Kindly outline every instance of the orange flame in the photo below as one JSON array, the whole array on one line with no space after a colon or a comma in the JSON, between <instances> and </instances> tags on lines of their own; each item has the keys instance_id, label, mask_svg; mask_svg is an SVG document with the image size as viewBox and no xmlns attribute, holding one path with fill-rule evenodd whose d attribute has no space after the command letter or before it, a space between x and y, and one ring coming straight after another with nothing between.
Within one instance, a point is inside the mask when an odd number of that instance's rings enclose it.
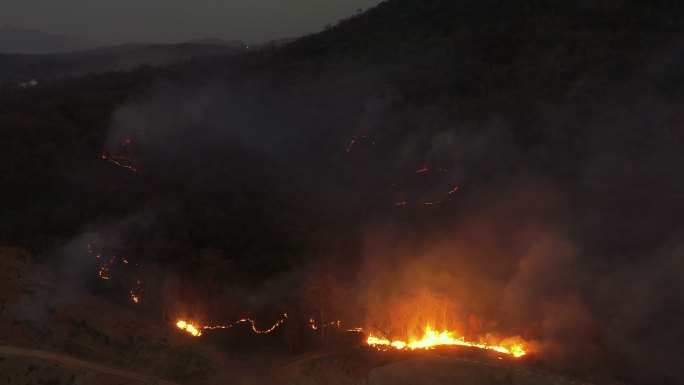
<instances>
[{"instance_id":1,"label":"orange flame","mask_svg":"<svg viewBox=\"0 0 684 385\"><path fill-rule=\"evenodd\" d=\"M185 331L193 336L198 337L202 335L200 328L193 324L182 320L179 320L176 324L176 326L180 329Z\"/></svg>"},{"instance_id":2,"label":"orange flame","mask_svg":"<svg viewBox=\"0 0 684 385\"><path fill-rule=\"evenodd\" d=\"M399 340L394 341L369 334L366 341L368 345L383 350L394 348L400 350L433 349L439 346L464 346L496 351L500 353L509 355L518 358L527 354L524 342L519 338L512 338L502 341L497 345L491 345L484 343L466 341L464 337L455 337L453 333L448 331L438 332L427 326L423 337L416 339L410 339L408 342Z\"/></svg>"},{"instance_id":3,"label":"orange flame","mask_svg":"<svg viewBox=\"0 0 684 385\"><path fill-rule=\"evenodd\" d=\"M255 320L248 318L243 318L232 323L233 324L211 326L205 325L199 325L183 320L177 321L176 326L180 329L185 331L193 336L198 337L202 335L202 330L212 330L229 329L240 323L250 323L252 331L257 334L267 334L272 332L284 323L287 318L287 313L283 313L283 318L274 323L271 327L261 330L257 329Z\"/></svg>"}]
</instances>

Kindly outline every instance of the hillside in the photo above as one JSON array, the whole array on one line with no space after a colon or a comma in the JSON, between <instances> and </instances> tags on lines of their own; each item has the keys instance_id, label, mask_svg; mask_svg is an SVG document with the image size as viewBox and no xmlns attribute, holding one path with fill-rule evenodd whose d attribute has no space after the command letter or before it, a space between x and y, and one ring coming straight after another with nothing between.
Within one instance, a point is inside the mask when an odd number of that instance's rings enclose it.
<instances>
[{"instance_id":1,"label":"hillside","mask_svg":"<svg viewBox=\"0 0 684 385\"><path fill-rule=\"evenodd\" d=\"M92 296L61 283L62 273L48 270L48 266L37 264L25 251L15 248L0 248L0 255L2 295L0 299L0 352L3 380L9 383L38 383L45 381L68 382L97 380L112 384L120 376L144 382L155 376L185 383L202 383L216 371L217 363L222 363L220 357L177 338L168 330L160 329L151 324L150 319L127 308Z\"/></svg>"},{"instance_id":2,"label":"hillside","mask_svg":"<svg viewBox=\"0 0 684 385\"><path fill-rule=\"evenodd\" d=\"M390 293L400 284L408 292L421 285L457 295L466 320L470 313L482 313L489 326L538 339L545 365L580 379L632 384L678 384L682 329L681 251L684 180L684 117L681 113L684 53L684 5L675 1L523 1L389 0L330 29L276 48L225 56L210 56L160 68L145 68L60 80L26 90L8 88L0 92L0 134L8 143L0 156L3 209L0 213L0 243L24 246L41 259L88 258L83 245L99 235L109 251L129 257L162 293L164 279L177 279L196 296L174 294L179 307L191 308L197 317L234 318L237 307L270 314L288 312L305 324L310 313L328 311L355 324L377 317L373 307L392 303L374 293ZM324 307L309 298L318 278L328 274L339 276L336 306ZM297 353L318 345L303 337L290 345ZM128 294L111 286L102 292L115 297Z\"/></svg>"}]
</instances>

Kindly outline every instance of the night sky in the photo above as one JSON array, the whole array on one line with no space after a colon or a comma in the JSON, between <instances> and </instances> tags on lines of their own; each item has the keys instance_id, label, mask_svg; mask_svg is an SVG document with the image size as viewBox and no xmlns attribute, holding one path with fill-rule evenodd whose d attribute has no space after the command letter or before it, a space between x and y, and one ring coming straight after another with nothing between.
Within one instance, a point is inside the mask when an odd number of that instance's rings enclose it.
<instances>
[{"instance_id":1,"label":"night sky","mask_svg":"<svg viewBox=\"0 0 684 385\"><path fill-rule=\"evenodd\" d=\"M239 39L249 43L288 37L294 37L321 30L328 24L353 15L359 7L365 9L379 4L379 0L157 0L121 0L117 1L103 0L1 0L0 5L0 25L7 25L53 33L65 34L86 39L95 44L114 44L128 42L156 42L171 43L203 38Z\"/></svg>"}]
</instances>

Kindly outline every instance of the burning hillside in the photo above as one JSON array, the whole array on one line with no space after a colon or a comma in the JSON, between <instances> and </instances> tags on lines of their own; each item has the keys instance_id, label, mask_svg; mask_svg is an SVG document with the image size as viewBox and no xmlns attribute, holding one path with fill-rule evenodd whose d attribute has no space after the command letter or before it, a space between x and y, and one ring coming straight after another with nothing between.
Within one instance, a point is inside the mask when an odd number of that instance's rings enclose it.
<instances>
[{"instance_id":1,"label":"burning hillside","mask_svg":"<svg viewBox=\"0 0 684 385\"><path fill-rule=\"evenodd\" d=\"M471 315L467 333L458 333L455 326L448 327L438 330L428 324L425 328L408 326L417 319L432 319L432 324L440 324L433 317L435 313L426 307L415 311L424 311L422 315L414 314L409 319L391 311L387 318L395 320L390 329L377 326L356 327L349 327L340 320L335 320L322 324L317 324L314 317L309 318L307 327L313 332L323 332L330 327L341 333L352 333L364 335L364 341L368 346L381 350L395 349L400 350L424 350L447 346L459 346L487 350L517 358L524 356L532 351L534 343L526 340L519 336L509 337L502 337L496 333L488 333L481 336L481 323L477 317ZM255 320L251 318L242 318L232 323L220 325L207 325L179 318L175 325L179 329L195 337L201 337L205 331L230 329L240 324L249 324L252 332L256 334L268 334L274 332L288 322L299 322L288 318L287 314L283 314L282 318L274 322L271 326L259 329ZM448 308L439 309L442 320L454 319L455 315ZM423 297L428 302L433 298L427 298L430 294L423 293ZM424 305L430 306L429 302Z\"/></svg>"}]
</instances>

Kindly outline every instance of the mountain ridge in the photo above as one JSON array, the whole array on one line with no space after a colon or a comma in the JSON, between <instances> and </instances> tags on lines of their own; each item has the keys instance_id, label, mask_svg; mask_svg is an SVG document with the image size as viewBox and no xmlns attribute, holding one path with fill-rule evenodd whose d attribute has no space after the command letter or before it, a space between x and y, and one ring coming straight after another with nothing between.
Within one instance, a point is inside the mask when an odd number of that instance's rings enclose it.
<instances>
[{"instance_id":1,"label":"mountain ridge","mask_svg":"<svg viewBox=\"0 0 684 385\"><path fill-rule=\"evenodd\" d=\"M0 28L0 53L46 54L58 53L88 49L93 48L92 44L83 39L66 35L48 33L16 27L10 25L6 25Z\"/></svg>"}]
</instances>

